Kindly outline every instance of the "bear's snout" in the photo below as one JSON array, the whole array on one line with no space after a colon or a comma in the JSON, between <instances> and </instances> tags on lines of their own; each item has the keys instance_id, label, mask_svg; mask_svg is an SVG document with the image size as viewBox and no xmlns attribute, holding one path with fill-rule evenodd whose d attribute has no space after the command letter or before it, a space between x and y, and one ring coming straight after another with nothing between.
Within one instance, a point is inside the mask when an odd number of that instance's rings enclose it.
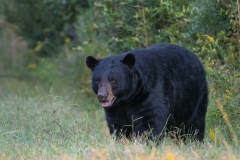
<instances>
[{"instance_id":1,"label":"bear's snout","mask_svg":"<svg viewBox=\"0 0 240 160\"><path fill-rule=\"evenodd\" d=\"M112 92L112 88L110 84L108 83L100 83L98 87L98 89L97 96L99 101L102 105L104 107L111 107L116 98Z\"/></svg>"},{"instance_id":2,"label":"bear's snout","mask_svg":"<svg viewBox=\"0 0 240 160\"><path fill-rule=\"evenodd\" d=\"M105 87L100 87L98 90L98 91L97 95L100 102L105 102L107 99L107 91Z\"/></svg>"},{"instance_id":3,"label":"bear's snout","mask_svg":"<svg viewBox=\"0 0 240 160\"><path fill-rule=\"evenodd\" d=\"M107 96L98 95L98 98L100 102L105 102L107 98Z\"/></svg>"}]
</instances>

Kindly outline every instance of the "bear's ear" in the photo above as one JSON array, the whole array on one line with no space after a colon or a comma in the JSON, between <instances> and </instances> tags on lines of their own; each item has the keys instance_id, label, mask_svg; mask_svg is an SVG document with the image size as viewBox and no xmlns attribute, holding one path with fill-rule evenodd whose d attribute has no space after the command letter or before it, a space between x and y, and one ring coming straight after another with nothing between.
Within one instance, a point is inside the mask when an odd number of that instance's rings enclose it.
<instances>
[{"instance_id":1,"label":"bear's ear","mask_svg":"<svg viewBox=\"0 0 240 160\"><path fill-rule=\"evenodd\" d=\"M135 56L132 54L130 53L126 55L122 61L121 59L121 62L131 68L132 67L134 66L135 62Z\"/></svg>"},{"instance_id":2,"label":"bear's ear","mask_svg":"<svg viewBox=\"0 0 240 160\"><path fill-rule=\"evenodd\" d=\"M99 61L100 60L98 60L91 56L88 56L86 59L86 63L88 67L92 70L93 70L95 66L96 66Z\"/></svg>"}]
</instances>

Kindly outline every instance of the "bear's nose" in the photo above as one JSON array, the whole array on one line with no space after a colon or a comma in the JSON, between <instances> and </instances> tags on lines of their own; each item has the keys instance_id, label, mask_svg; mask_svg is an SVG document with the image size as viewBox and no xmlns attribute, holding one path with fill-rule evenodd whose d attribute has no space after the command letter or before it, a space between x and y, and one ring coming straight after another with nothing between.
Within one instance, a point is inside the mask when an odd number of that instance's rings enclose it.
<instances>
[{"instance_id":1,"label":"bear's nose","mask_svg":"<svg viewBox=\"0 0 240 160\"><path fill-rule=\"evenodd\" d=\"M97 95L100 102L106 102L107 98L107 89L104 85L100 87L99 87Z\"/></svg>"},{"instance_id":2,"label":"bear's nose","mask_svg":"<svg viewBox=\"0 0 240 160\"><path fill-rule=\"evenodd\" d=\"M105 102L107 98L107 97L102 95L98 95L98 98L100 102Z\"/></svg>"}]
</instances>

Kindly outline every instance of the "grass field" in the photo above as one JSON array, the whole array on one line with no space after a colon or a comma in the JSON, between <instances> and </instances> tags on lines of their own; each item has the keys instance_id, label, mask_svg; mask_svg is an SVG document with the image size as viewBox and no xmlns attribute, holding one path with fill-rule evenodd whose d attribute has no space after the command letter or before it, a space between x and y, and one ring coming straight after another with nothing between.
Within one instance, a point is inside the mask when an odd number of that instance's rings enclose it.
<instances>
[{"instance_id":1,"label":"grass field","mask_svg":"<svg viewBox=\"0 0 240 160\"><path fill-rule=\"evenodd\" d=\"M239 78L236 72L229 74L226 69L218 70L221 74L215 71L209 71L208 76L211 93L209 98L210 102L207 117L207 125L204 143L198 143L190 142L186 144L176 144L171 139L165 138L161 144L157 146L154 143L146 145L145 141L141 140L134 140L130 141L122 139L122 142L116 142L109 134L104 117L104 113L102 109L95 100L95 97L88 97L84 94L80 90L62 85L56 85L51 87L38 83L8 78L1 78L0 93L0 159L84 159L135 159L139 160L164 159L168 160L197 159L224 159L229 160L240 159L240 150L238 140L240 131L239 120ZM224 106L223 111L219 111L219 104ZM225 78L230 80L230 82L225 82Z\"/></svg>"}]
</instances>

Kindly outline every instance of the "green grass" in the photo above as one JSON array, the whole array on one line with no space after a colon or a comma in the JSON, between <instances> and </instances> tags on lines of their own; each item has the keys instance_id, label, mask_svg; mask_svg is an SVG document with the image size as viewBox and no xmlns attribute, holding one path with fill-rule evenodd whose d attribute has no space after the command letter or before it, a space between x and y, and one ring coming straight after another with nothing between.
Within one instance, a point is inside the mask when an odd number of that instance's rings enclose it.
<instances>
[{"instance_id":1,"label":"green grass","mask_svg":"<svg viewBox=\"0 0 240 160\"><path fill-rule=\"evenodd\" d=\"M100 133L104 127L103 114L101 110L97 111L90 111L93 113L89 115L89 110L88 106L92 106L89 102L79 95L78 99L80 99L83 103L76 103L76 99L72 98L70 102L68 98L75 95L67 95L63 97L59 94L53 94L53 89L49 90L49 94L44 91L39 91L37 85L35 88L25 84L12 80L10 89L9 81L4 83L5 87L1 87L0 108L1 111L0 116L1 128L0 133L1 155L4 155L14 157L34 158L36 156L44 159L47 157L51 158L56 156L65 154L65 153L76 156L85 155L87 149L94 145L95 141L98 139L103 139ZM19 94L20 90L12 91L18 85L23 94Z\"/></svg>"},{"instance_id":2,"label":"green grass","mask_svg":"<svg viewBox=\"0 0 240 160\"><path fill-rule=\"evenodd\" d=\"M237 115L239 111L235 105L238 99L233 94L239 94L231 85L235 85L236 90L240 82L237 81L240 79L233 74L232 81L229 86L226 86L232 93L230 100L225 98L224 87L225 82L220 85L223 89L217 88L216 92L221 92L214 94L214 88L211 87L209 110L207 117L207 125L205 137L205 142L202 144L195 143L181 144L176 145L172 140L167 138L158 146L153 144L147 145L144 141L138 140L128 141L123 139L121 142L117 142L109 135L102 108L91 97L87 97L82 92L76 89L62 85L60 90L58 86L49 87L39 83L34 83L27 81L21 81L13 79L1 79L0 92L0 159L97 159L165 159L169 160L180 159L240 159L239 145L234 143L230 132L215 103L216 95L222 95L220 98L223 105L227 105L225 112L230 113L229 118L236 134L239 138L239 127ZM215 140L210 137L209 132L212 128ZM217 83L213 78L208 82L212 85ZM209 78L213 77L213 73L209 72ZM220 115L216 116L217 112ZM230 76L225 78L231 78Z\"/></svg>"}]
</instances>

